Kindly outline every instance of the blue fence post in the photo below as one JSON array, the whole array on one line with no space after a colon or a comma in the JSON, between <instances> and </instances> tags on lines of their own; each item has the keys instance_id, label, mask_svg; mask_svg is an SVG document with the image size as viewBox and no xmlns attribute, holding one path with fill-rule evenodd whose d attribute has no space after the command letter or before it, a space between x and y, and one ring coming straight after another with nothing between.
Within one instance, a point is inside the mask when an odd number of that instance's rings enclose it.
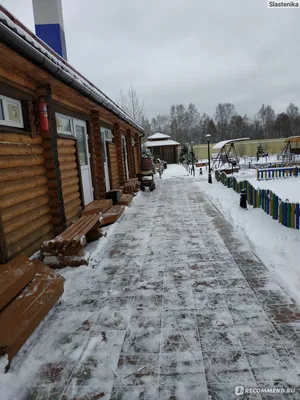
<instances>
[{"instance_id":1,"label":"blue fence post","mask_svg":"<svg viewBox=\"0 0 300 400\"><path fill-rule=\"evenodd\" d=\"M267 199L266 204L266 212L269 216L270 212L270 202L269 193L270 193L268 189L266 195L266 201Z\"/></svg>"},{"instance_id":2,"label":"blue fence post","mask_svg":"<svg viewBox=\"0 0 300 400\"><path fill-rule=\"evenodd\" d=\"M299 229L299 225L300 211L300 207L298 202L296 205L296 229L300 230Z\"/></svg>"}]
</instances>

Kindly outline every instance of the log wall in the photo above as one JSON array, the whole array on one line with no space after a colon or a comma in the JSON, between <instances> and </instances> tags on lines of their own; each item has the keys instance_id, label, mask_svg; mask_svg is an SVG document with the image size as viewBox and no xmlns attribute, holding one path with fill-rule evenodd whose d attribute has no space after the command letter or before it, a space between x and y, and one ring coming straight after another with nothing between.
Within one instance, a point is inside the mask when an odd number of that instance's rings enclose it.
<instances>
[{"instance_id":1,"label":"log wall","mask_svg":"<svg viewBox=\"0 0 300 400\"><path fill-rule=\"evenodd\" d=\"M105 180L104 166L103 155L103 145L101 137L100 117L99 112L93 111L91 117L92 115L91 132L90 136L91 144L91 162L93 162L94 179L95 183L94 192L95 199L105 198L106 191Z\"/></svg>"},{"instance_id":2,"label":"log wall","mask_svg":"<svg viewBox=\"0 0 300 400\"><path fill-rule=\"evenodd\" d=\"M122 136L120 128L120 125L117 123L115 123L114 128L114 134L117 151L118 170L119 172L119 184L121 185L125 183L125 169L123 153L122 140Z\"/></svg>"},{"instance_id":3,"label":"log wall","mask_svg":"<svg viewBox=\"0 0 300 400\"><path fill-rule=\"evenodd\" d=\"M116 145L113 143L108 143L108 151L109 165L110 179L111 189L117 189L119 185L119 172L118 167L117 150Z\"/></svg>"},{"instance_id":4,"label":"log wall","mask_svg":"<svg viewBox=\"0 0 300 400\"><path fill-rule=\"evenodd\" d=\"M134 153L134 149L132 145L132 140L131 131L129 128L126 132L126 138L127 152L128 164L129 174L129 178L134 178L135 176L135 168Z\"/></svg>"},{"instance_id":5,"label":"log wall","mask_svg":"<svg viewBox=\"0 0 300 400\"><path fill-rule=\"evenodd\" d=\"M58 162L60 173L65 216L65 222L67 226L75 219L79 217L82 210L82 205L81 201L79 177L79 168L76 161L76 143L74 139L62 138L58 138L57 140ZM53 225L57 228L57 232L62 225L63 225L57 192L58 184L54 167L54 162L51 157L52 157L51 141L46 141L43 143L44 147L44 154L47 166L48 166L48 180L47 184L49 189L50 205Z\"/></svg>"},{"instance_id":6,"label":"log wall","mask_svg":"<svg viewBox=\"0 0 300 400\"><path fill-rule=\"evenodd\" d=\"M42 241L53 237L47 182L42 143L42 138L39 136L34 139L23 135L14 134L8 133L0 133L0 205L1 223L7 248L6 258L10 259L22 252L29 256L40 248Z\"/></svg>"},{"instance_id":7,"label":"log wall","mask_svg":"<svg viewBox=\"0 0 300 400\"><path fill-rule=\"evenodd\" d=\"M135 146L134 149L134 154L135 168L137 174L138 172L139 174L140 170L139 166L140 162L138 158L138 153L137 146Z\"/></svg>"}]
</instances>

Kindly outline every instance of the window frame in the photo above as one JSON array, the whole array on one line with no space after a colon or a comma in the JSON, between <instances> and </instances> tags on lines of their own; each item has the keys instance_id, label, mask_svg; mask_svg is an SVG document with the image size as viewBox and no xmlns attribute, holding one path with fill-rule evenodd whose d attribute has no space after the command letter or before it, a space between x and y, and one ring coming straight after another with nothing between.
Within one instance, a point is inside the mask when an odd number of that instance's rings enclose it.
<instances>
[{"instance_id":1,"label":"window frame","mask_svg":"<svg viewBox=\"0 0 300 400\"><path fill-rule=\"evenodd\" d=\"M2 104L2 107L4 119L0 119L0 126L3 127L11 127L20 129L24 130L25 128L24 118L23 114L23 110L22 101L0 94L0 100ZM20 117L21 122L17 122L10 120L9 116L8 105L8 104L12 104L10 103L14 104L15 103L19 109Z\"/></svg>"},{"instance_id":2,"label":"window frame","mask_svg":"<svg viewBox=\"0 0 300 400\"><path fill-rule=\"evenodd\" d=\"M100 130L102 135L102 133L103 131L104 135L105 142L112 143L114 143L114 137L113 130L105 127L101 126ZM107 133L109 136L111 137L107 137Z\"/></svg>"},{"instance_id":3,"label":"window frame","mask_svg":"<svg viewBox=\"0 0 300 400\"><path fill-rule=\"evenodd\" d=\"M70 116L64 114L58 113L60 112L55 112L55 117L57 134L60 135L65 135L69 137L73 137L76 138L76 135L74 129L74 124L73 122L74 118ZM70 124L71 131L67 131L60 129L59 128L57 122L57 117L60 117L69 120Z\"/></svg>"}]
</instances>

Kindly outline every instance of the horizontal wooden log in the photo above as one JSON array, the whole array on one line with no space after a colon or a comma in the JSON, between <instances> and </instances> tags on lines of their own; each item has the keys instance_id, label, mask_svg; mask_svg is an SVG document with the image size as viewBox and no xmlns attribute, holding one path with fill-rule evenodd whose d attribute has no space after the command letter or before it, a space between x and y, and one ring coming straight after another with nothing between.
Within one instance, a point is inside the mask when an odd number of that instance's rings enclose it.
<instances>
[{"instance_id":1,"label":"horizontal wooden log","mask_svg":"<svg viewBox=\"0 0 300 400\"><path fill-rule=\"evenodd\" d=\"M63 196L67 196L67 195L72 193L79 192L80 190L79 186L78 184L74 184L76 185L69 186L65 188L62 188Z\"/></svg>"},{"instance_id":2,"label":"horizontal wooden log","mask_svg":"<svg viewBox=\"0 0 300 400\"><path fill-rule=\"evenodd\" d=\"M64 155L59 155L58 157L60 165L62 163L76 162L76 158L75 154L68 155L62 154Z\"/></svg>"},{"instance_id":3,"label":"horizontal wooden log","mask_svg":"<svg viewBox=\"0 0 300 400\"><path fill-rule=\"evenodd\" d=\"M65 211L68 215L71 210L77 208L75 207L81 206L81 199L79 198L77 199L76 199L72 201L67 204L65 204Z\"/></svg>"},{"instance_id":4,"label":"horizontal wooden log","mask_svg":"<svg viewBox=\"0 0 300 400\"><path fill-rule=\"evenodd\" d=\"M60 170L64 170L68 168L64 167L63 167L65 163L75 163L75 166L76 166L75 160L76 162L76 159L75 155L67 156L64 155L64 156L59 157ZM55 169L55 165L54 160L50 159L49 160L45 160L45 164L44 164L47 169Z\"/></svg>"},{"instance_id":5,"label":"horizontal wooden log","mask_svg":"<svg viewBox=\"0 0 300 400\"><path fill-rule=\"evenodd\" d=\"M60 158L63 155L67 155L74 154L76 153L76 149L75 146L60 146L62 147L58 147L58 154Z\"/></svg>"},{"instance_id":6,"label":"horizontal wooden log","mask_svg":"<svg viewBox=\"0 0 300 400\"><path fill-rule=\"evenodd\" d=\"M59 158L63 157L66 155L70 155L75 154L76 149L75 148L74 146L66 146L64 147L60 147L62 148L58 149L58 154ZM46 160L54 159L53 158L54 156L53 151L52 149L45 149L43 153L44 156Z\"/></svg>"},{"instance_id":7,"label":"horizontal wooden log","mask_svg":"<svg viewBox=\"0 0 300 400\"><path fill-rule=\"evenodd\" d=\"M6 133L0 133L0 141L7 142L17 143L34 144L41 144L42 142L42 138L39 134L36 138L33 138L27 135L22 134Z\"/></svg>"},{"instance_id":8,"label":"horizontal wooden log","mask_svg":"<svg viewBox=\"0 0 300 400\"><path fill-rule=\"evenodd\" d=\"M24 202L31 199L47 194L48 190L47 186L40 186L33 189L29 189L18 193L15 193L0 197L0 208L4 209Z\"/></svg>"},{"instance_id":9,"label":"horizontal wooden log","mask_svg":"<svg viewBox=\"0 0 300 400\"><path fill-rule=\"evenodd\" d=\"M13 219L18 216L23 216L21 215L26 214L33 210L37 209L43 206L48 204L49 200L49 199L48 195L42 195L42 196L35 198L33 198L27 201L21 203L14 206L9 207L2 210L2 219L4 223Z\"/></svg>"},{"instance_id":10,"label":"horizontal wooden log","mask_svg":"<svg viewBox=\"0 0 300 400\"><path fill-rule=\"evenodd\" d=\"M27 156L1 156L0 159L0 168L3 169L21 167L29 167L33 166L42 165L44 164L44 157L41 155L31 155Z\"/></svg>"},{"instance_id":11,"label":"horizontal wooden log","mask_svg":"<svg viewBox=\"0 0 300 400\"><path fill-rule=\"evenodd\" d=\"M67 222L76 217L77 216L79 216L82 210L82 207L80 206L78 206L73 209L72 209L66 213L66 218Z\"/></svg>"},{"instance_id":12,"label":"horizontal wooden log","mask_svg":"<svg viewBox=\"0 0 300 400\"><path fill-rule=\"evenodd\" d=\"M75 170L78 171L78 167L76 162L67 162L63 164L60 164L60 169L61 173L63 171Z\"/></svg>"},{"instance_id":13,"label":"horizontal wooden log","mask_svg":"<svg viewBox=\"0 0 300 400\"><path fill-rule=\"evenodd\" d=\"M82 210L82 209L81 205L80 207L81 201L79 201L79 206L78 204L72 207L67 210L65 210L66 220L66 221L70 221L71 219L80 215ZM53 225L58 226L62 224L62 220L60 216L58 215L54 216L52 216L51 223L52 221Z\"/></svg>"},{"instance_id":14,"label":"horizontal wooden log","mask_svg":"<svg viewBox=\"0 0 300 400\"><path fill-rule=\"evenodd\" d=\"M31 235L33 232L39 229L47 224L51 221L51 218L50 213L49 215L45 215L32 221L31 223L24 226L23 227L13 231L6 235L5 234L6 243L8 247Z\"/></svg>"},{"instance_id":15,"label":"horizontal wooden log","mask_svg":"<svg viewBox=\"0 0 300 400\"><path fill-rule=\"evenodd\" d=\"M8 254L9 260L26 249L44 237L49 233L52 232L53 226L50 222L37 230L33 232L29 235L13 245L8 247Z\"/></svg>"},{"instance_id":16,"label":"horizontal wooden log","mask_svg":"<svg viewBox=\"0 0 300 400\"><path fill-rule=\"evenodd\" d=\"M71 177L73 178L63 179L62 182L62 186L63 190L68 187L73 186L77 184L79 184L79 178L77 177Z\"/></svg>"},{"instance_id":17,"label":"horizontal wooden log","mask_svg":"<svg viewBox=\"0 0 300 400\"><path fill-rule=\"evenodd\" d=\"M16 230L24 226L25 225L30 224L35 220L45 215L50 214L50 209L49 205L45 205L38 208L36 208L27 213L18 216L10 220L5 222L3 225L5 234L7 234Z\"/></svg>"},{"instance_id":18,"label":"horizontal wooden log","mask_svg":"<svg viewBox=\"0 0 300 400\"><path fill-rule=\"evenodd\" d=\"M76 143L74 139L64 139L61 138L57 139L57 145L58 147L65 146L75 146L75 142ZM47 139L43 141L42 145L44 149L52 149L52 140L48 139Z\"/></svg>"},{"instance_id":19,"label":"horizontal wooden log","mask_svg":"<svg viewBox=\"0 0 300 400\"><path fill-rule=\"evenodd\" d=\"M14 193L18 193L28 189L32 189L46 184L47 180L46 176L36 176L38 177L34 177L26 179L10 182L0 183L0 191L1 197L7 195Z\"/></svg>"},{"instance_id":20,"label":"horizontal wooden log","mask_svg":"<svg viewBox=\"0 0 300 400\"><path fill-rule=\"evenodd\" d=\"M68 170L65 170L61 171L61 180L66 179L78 176L78 171L76 168L72 168ZM56 175L55 170L48 170L46 175L48 178L49 179L56 179Z\"/></svg>"},{"instance_id":21,"label":"horizontal wooden log","mask_svg":"<svg viewBox=\"0 0 300 400\"><path fill-rule=\"evenodd\" d=\"M70 202L73 200L80 198L80 193L78 192L74 193L72 193L64 196L64 198L63 198L65 206ZM58 198L56 197L52 198L50 198L49 203L50 207L59 207L59 205Z\"/></svg>"},{"instance_id":22,"label":"horizontal wooden log","mask_svg":"<svg viewBox=\"0 0 300 400\"><path fill-rule=\"evenodd\" d=\"M46 171L46 169L42 166L33 166L35 167L31 167L13 168L3 169L0 174L0 183L7 182L15 181L17 180L29 178L37 176L45 175Z\"/></svg>"},{"instance_id":23,"label":"horizontal wooden log","mask_svg":"<svg viewBox=\"0 0 300 400\"><path fill-rule=\"evenodd\" d=\"M22 255L23 254L28 257L31 257L34 253L40 249L43 242L46 241L53 239L54 236L52 232L49 233L42 237L34 243L22 251Z\"/></svg>"},{"instance_id":24,"label":"horizontal wooden log","mask_svg":"<svg viewBox=\"0 0 300 400\"><path fill-rule=\"evenodd\" d=\"M86 239L82 239L82 243L79 243L75 246L69 246L64 248L56 249L51 249L47 247L47 242L44 242L41 248L41 250L43 254L43 256L55 256L61 254L65 256L75 256L81 254L83 248L86 243Z\"/></svg>"},{"instance_id":25,"label":"horizontal wooden log","mask_svg":"<svg viewBox=\"0 0 300 400\"><path fill-rule=\"evenodd\" d=\"M35 155L33 154L39 155L43 154L43 147L40 145L29 145L22 143L17 143L1 142L0 140L0 156L10 156L31 155Z\"/></svg>"}]
</instances>

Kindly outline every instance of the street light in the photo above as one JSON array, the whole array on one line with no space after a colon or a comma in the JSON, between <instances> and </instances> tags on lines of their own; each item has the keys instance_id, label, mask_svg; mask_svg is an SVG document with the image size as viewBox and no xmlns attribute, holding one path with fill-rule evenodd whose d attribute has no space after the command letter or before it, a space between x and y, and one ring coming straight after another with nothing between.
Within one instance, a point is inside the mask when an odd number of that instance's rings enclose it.
<instances>
[{"instance_id":1,"label":"street light","mask_svg":"<svg viewBox=\"0 0 300 400\"><path fill-rule=\"evenodd\" d=\"M210 157L210 139L211 135L209 134L206 135L206 136L208 147L208 160L209 166L208 179L208 183L212 184L211 170Z\"/></svg>"}]
</instances>

